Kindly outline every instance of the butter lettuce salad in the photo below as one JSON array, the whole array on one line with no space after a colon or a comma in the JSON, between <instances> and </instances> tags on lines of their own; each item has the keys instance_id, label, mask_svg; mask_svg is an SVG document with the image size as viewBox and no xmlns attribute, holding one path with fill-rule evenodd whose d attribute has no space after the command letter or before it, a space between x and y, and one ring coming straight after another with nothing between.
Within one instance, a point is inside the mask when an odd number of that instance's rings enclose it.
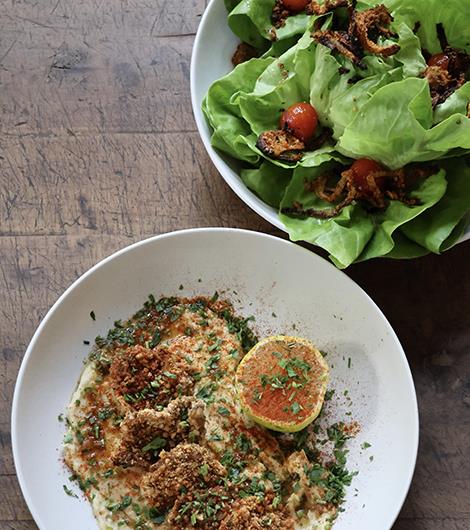
<instances>
[{"instance_id":1,"label":"butter lettuce salad","mask_svg":"<svg viewBox=\"0 0 470 530\"><path fill-rule=\"evenodd\" d=\"M203 111L212 130L212 146L239 161L240 175L245 184L265 202L277 210L292 240L305 240L324 248L339 268L374 257L407 258L442 252L453 246L468 227L470 215L470 3L457 0L385 0L382 5L372 0L353 2L345 0L304 1L300 0L226 0L229 27L242 41L233 57L234 70L211 85L203 103Z\"/></svg>"}]
</instances>

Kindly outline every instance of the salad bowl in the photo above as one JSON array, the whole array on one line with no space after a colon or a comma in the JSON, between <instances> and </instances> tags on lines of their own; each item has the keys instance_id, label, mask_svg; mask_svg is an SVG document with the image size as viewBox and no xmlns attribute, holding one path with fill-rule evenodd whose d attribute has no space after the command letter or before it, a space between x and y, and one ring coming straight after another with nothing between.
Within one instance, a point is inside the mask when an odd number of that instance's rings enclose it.
<instances>
[{"instance_id":1,"label":"salad bowl","mask_svg":"<svg viewBox=\"0 0 470 530\"><path fill-rule=\"evenodd\" d=\"M231 59L240 39L229 29L226 4L221 0L211 0L202 19L194 45L191 66L191 94L194 115L200 136L211 159L221 175L234 192L251 208L274 226L289 233L292 240L304 240L323 247L330 253L330 257L337 267L343 268L354 262L381 256L393 258L409 258L423 256L431 251L439 253L470 238L470 188L468 175L460 175L461 198L452 219L427 212L419 221L413 219L416 213L409 214L403 207L404 219L415 221L412 230L402 231L400 225L406 221L401 219L391 228L383 238L374 233L375 240L380 240L371 251L367 244L360 253L349 249L355 246L358 238L353 230L344 230L345 226L349 228L348 219L340 219L337 224L342 226L337 230L319 230L317 220L309 220L308 229L301 222L294 226L287 216L279 214L279 206L274 205L275 200L270 200L272 195L276 193L277 182L268 182L261 195L255 185L247 185L248 180L253 181L258 178L255 171L251 171L252 178L241 178L251 172L245 170L251 165L224 152L213 139L214 130L203 111L208 91L214 83L233 71ZM456 193L447 186L447 194L443 196L446 183L437 197L450 197ZM423 205L423 211L437 202L438 198L428 205ZM442 201L439 208L449 210ZM394 224L389 217L384 225ZM435 230L431 235L427 230ZM366 152L368 159L373 157ZM343 247L347 249L346 253L342 252ZM374 218L372 224L378 224ZM269 165L269 161L262 164Z\"/></svg>"}]
</instances>

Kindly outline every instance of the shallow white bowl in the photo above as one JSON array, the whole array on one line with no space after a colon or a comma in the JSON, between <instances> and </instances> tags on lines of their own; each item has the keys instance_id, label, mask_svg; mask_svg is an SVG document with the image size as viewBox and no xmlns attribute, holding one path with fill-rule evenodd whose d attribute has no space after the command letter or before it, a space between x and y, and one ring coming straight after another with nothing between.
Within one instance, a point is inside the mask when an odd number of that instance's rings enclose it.
<instances>
[{"instance_id":1,"label":"shallow white bowl","mask_svg":"<svg viewBox=\"0 0 470 530\"><path fill-rule=\"evenodd\" d=\"M326 415L331 422L353 418L361 424L361 433L349 443L349 469L360 471L348 493L344 512L337 521L335 530L389 530L398 514L408 490L414 469L418 444L418 415L415 391L407 360L395 333L373 301L348 277L323 259L299 246L265 234L233 229L208 228L181 231L151 238L126 248L97 264L74 283L57 301L39 326L28 348L19 373L13 401L12 430L13 453L20 486L33 516L41 530L91 530L97 528L88 503L66 496L62 487L69 474L61 463L60 448L65 426L56 419L68 403L90 347L82 343L108 331L116 319L124 319L141 307L147 296L211 294L226 289L239 313L256 316L255 327L260 336L285 332L309 338L328 354L334 398L327 403ZM363 451L360 445L367 441L373 446ZM342 395L347 388L352 404ZM91 309L96 313L96 322L89 317Z\"/></svg>"},{"instance_id":2,"label":"shallow white bowl","mask_svg":"<svg viewBox=\"0 0 470 530\"><path fill-rule=\"evenodd\" d=\"M238 174L239 166L238 162L232 158L214 149L211 145L211 131L202 112L201 107L204 97L212 83L232 70L231 58L239 40L231 31L227 23L227 12L223 0L210 0L199 26L193 49L191 64L191 96L193 111L198 130L205 147L212 161L226 182L239 197L252 209L271 224L286 232L286 228L279 218L277 210L263 202L260 198L247 188ZM469 214L467 232L461 237L460 242L470 239L470 216Z\"/></svg>"}]
</instances>

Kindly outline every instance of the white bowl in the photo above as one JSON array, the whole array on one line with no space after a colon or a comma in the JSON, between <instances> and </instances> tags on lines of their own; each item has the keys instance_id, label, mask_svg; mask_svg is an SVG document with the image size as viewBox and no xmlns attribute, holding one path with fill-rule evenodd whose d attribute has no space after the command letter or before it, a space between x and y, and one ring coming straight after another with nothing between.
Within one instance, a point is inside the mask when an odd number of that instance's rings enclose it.
<instances>
[{"instance_id":1,"label":"white bowl","mask_svg":"<svg viewBox=\"0 0 470 530\"><path fill-rule=\"evenodd\" d=\"M373 301L349 278L325 260L297 245L265 234L233 229L208 228L181 231L151 238L126 248L97 264L74 283L57 301L39 326L28 348L19 373L13 401L12 430L13 453L19 482L34 519L42 530L91 530L97 528L88 503L65 495L63 488L69 474L61 462L60 448L65 426L57 421L57 415L64 411L81 371L89 349L83 342L107 331L115 320L128 317L141 307L148 294L193 296L226 289L240 313L256 315L255 327L260 335L288 332L309 338L328 354L335 397L327 405L327 414L331 421L348 420L347 411L361 424L361 433L349 442L349 469L360 471L348 491L345 507L336 524L335 530L389 530L397 516L407 493L414 469L418 444L418 415L415 391L407 360L395 333ZM342 396L345 389L349 389L352 405ZM367 441L373 446L364 451L360 445ZM96 313L96 322L89 317L91 309Z\"/></svg>"},{"instance_id":2,"label":"white bowl","mask_svg":"<svg viewBox=\"0 0 470 530\"><path fill-rule=\"evenodd\" d=\"M278 228L286 232L286 228L279 218L277 210L263 202L258 196L248 189L241 179L238 173L239 165L236 160L214 149L211 145L211 130L206 121L201 108L204 97L212 83L228 73L233 69L231 58L239 40L231 31L227 23L227 12L223 0L210 0L201 21L196 37L192 53L190 77L191 96L193 111L198 130L204 145L212 161L226 182L239 197L252 209L267 221ZM461 237L460 242L470 239L470 214L466 233Z\"/></svg>"}]
</instances>

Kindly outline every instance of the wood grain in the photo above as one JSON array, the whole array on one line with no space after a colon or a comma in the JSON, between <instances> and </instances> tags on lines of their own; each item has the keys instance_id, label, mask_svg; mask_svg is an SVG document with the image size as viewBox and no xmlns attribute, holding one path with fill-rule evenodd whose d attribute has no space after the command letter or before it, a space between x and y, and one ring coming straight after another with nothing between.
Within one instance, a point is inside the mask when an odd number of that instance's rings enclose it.
<instances>
[{"instance_id":1,"label":"wood grain","mask_svg":"<svg viewBox=\"0 0 470 530\"><path fill-rule=\"evenodd\" d=\"M10 412L15 380L24 351L38 323L63 290L94 263L118 249L150 235L193 226L236 226L282 235L247 208L224 183L209 160L197 135L190 104L189 67L194 34L206 3L202 0L186 0L183 4L166 0L111 0L102 3L95 0L0 0L0 314L0 530L32 530L36 528L19 491L11 453ZM405 347L415 379L421 414L421 447L412 488L394 530L462 530L470 528L470 338L470 244L457 247L442 257L433 256L409 262L379 261L355 266L346 271L374 298L390 320Z\"/></svg>"}]
</instances>

